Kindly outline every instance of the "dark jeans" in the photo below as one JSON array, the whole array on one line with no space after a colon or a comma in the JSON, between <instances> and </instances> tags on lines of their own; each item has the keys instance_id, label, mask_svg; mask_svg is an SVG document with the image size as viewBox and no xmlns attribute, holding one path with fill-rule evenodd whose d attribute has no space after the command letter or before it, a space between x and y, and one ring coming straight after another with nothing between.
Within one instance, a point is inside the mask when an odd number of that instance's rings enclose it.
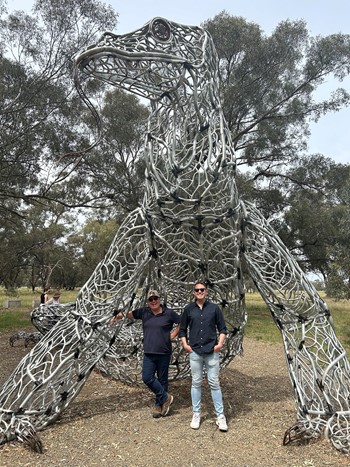
<instances>
[{"instance_id":1,"label":"dark jeans","mask_svg":"<svg viewBox=\"0 0 350 467\"><path fill-rule=\"evenodd\" d=\"M168 397L168 373L171 356L170 354L163 355L157 354L144 354L142 370L142 377L143 381L148 387L156 396L156 406L162 406Z\"/></svg>"}]
</instances>

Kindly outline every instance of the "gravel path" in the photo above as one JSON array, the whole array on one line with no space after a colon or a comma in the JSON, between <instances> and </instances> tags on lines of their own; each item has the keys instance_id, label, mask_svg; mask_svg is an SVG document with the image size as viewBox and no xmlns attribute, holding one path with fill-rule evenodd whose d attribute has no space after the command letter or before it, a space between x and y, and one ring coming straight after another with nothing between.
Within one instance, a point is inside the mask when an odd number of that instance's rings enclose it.
<instances>
[{"instance_id":1,"label":"gravel path","mask_svg":"<svg viewBox=\"0 0 350 467\"><path fill-rule=\"evenodd\" d=\"M290 383L285 365L282 345L270 344L245 338L245 357L238 357L221 372L221 381L229 428L227 433L217 431L208 387L205 383L203 395L202 423L199 430L191 430L189 426L191 417L190 380L171 383L171 388L175 401L168 417L153 419L150 414L152 403L149 391L142 387L131 387L103 377L94 371L75 401L62 415L58 421L40 433L44 448L44 454L34 453L18 442L12 442L0 447L0 466L75 467L91 466L160 467L174 466L183 467L337 467L350 465L350 457L340 453L325 440L319 440L308 445L281 445L285 430L295 422L295 410ZM12 348L8 343L9 334L2 334L0 338L0 383L4 382L26 351L21 340Z\"/></svg>"}]
</instances>

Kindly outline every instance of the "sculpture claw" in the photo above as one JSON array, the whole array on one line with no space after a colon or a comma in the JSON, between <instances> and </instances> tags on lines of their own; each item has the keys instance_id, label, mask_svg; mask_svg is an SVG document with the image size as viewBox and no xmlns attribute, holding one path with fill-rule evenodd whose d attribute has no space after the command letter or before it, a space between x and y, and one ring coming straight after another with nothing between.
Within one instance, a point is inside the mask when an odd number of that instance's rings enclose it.
<instances>
[{"instance_id":1,"label":"sculpture claw","mask_svg":"<svg viewBox=\"0 0 350 467\"><path fill-rule=\"evenodd\" d=\"M43 447L42 442L36 430L32 424L27 420L16 419L15 433L18 440L30 448L34 452L42 454L43 452Z\"/></svg>"},{"instance_id":2,"label":"sculpture claw","mask_svg":"<svg viewBox=\"0 0 350 467\"><path fill-rule=\"evenodd\" d=\"M287 429L284 435L283 441L283 445L294 444L292 443L299 444L307 444L312 439L314 439L319 436L314 431L307 428L305 424L301 421L297 421L297 422Z\"/></svg>"}]
</instances>

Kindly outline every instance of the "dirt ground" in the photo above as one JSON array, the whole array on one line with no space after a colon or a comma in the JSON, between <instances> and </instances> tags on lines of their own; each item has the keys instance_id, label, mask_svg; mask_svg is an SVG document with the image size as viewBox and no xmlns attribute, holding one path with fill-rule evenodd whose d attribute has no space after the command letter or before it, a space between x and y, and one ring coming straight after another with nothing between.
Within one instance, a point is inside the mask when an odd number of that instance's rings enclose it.
<instances>
[{"instance_id":1,"label":"dirt ground","mask_svg":"<svg viewBox=\"0 0 350 467\"><path fill-rule=\"evenodd\" d=\"M208 388L205 383L203 395L202 423L199 430L192 430L189 425L191 417L190 390L190 380L170 383L174 401L169 416L158 419L151 418L152 398L145 387L131 387L103 377L94 371L75 401L62 415L60 419L40 433L44 448L44 454L37 454L18 442L12 442L0 447L0 466L76 467L85 466L114 466L137 467L157 466L202 467L296 467L350 466L350 457L339 452L326 440L319 440L306 445L281 445L285 430L295 422L295 407L281 345L269 344L254 340L246 339L244 357L238 357L221 372L221 382L229 428L227 434L217 430ZM0 384L5 381L18 362L29 349L25 349L23 341L17 341L14 347L10 347L8 340L11 334L2 334L0 338Z\"/></svg>"}]
</instances>

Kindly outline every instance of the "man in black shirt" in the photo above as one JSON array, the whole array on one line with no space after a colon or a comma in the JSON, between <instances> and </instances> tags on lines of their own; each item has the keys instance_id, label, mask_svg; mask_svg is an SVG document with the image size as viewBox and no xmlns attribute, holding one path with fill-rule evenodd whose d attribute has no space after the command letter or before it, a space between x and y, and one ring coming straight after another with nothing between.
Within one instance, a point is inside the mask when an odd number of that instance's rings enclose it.
<instances>
[{"instance_id":1,"label":"man in black shirt","mask_svg":"<svg viewBox=\"0 0 350 467\"><path fill-rule=\"evenodd\" d=\"M200 423L201 391L204 367L206 368L208 381L217 418L216 423L221 431L227 431L227 424L225 416L219 379L220 362L219 353L223 345L227 331L224 319L222 312L218 306L207 299L208 291L204 282L197 281L194 285L193 293L196 300L185 306L180 325L180 335L184 349L189 352L189 356L192 378L191 392L193 416L190 426L194 429L199 429ZM187 330L189 327L189 337L187 341ZM219 339L216 337L219 333Z\"/></svg>"},{"instance_id":2,"label":"man in black shirt","mask_svg":"<svg viewBox=\"0 0 350 467\"><path fill-rule=\"evenodd\" d=\"M138 319L142 320L143 330L143 344L144 354L142 368L142 380L155 395L155 406L153 410L153 417L157 418L168 414L170 406L173 402L173 396L168 393L168 373L172 350L171 340L178 336L179 328L180 316L173 310L161 304L159 293L155 290L149 290L147 297L147 306L127 312L126 316L130 319ZM118 313L116 318L121 319L124 314ZM174 324L178 325L173 329Z\"/></svg>"}]
</instances>

